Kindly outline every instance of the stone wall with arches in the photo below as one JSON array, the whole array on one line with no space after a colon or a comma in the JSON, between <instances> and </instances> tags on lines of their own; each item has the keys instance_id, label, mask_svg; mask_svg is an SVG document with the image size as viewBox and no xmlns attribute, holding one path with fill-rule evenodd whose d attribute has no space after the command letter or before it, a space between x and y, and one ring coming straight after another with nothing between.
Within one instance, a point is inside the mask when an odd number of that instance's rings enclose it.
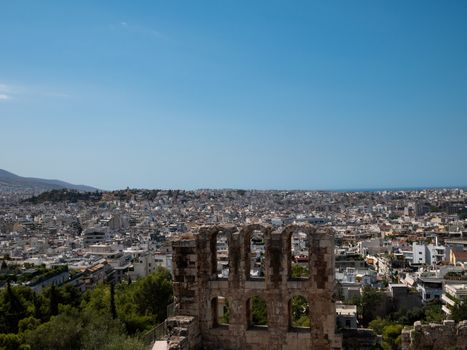
<instances>
[{"instance_id":1,"label":"stone wall with arches","mask_svg":"<svg viewBox=\"0 0 467 350\"><path fill-rule=\"evenodd\" d=\"M210 349L341 349L341 339L335 332L334 269L334 242L332 230L325 228L319 228L309 225L289 225L278 231L267 225L251 224L240 227L229 225L203 226L191 235L183 237L173 242L174 291L177 314L195 317L199 326L200 343L203 348ZM291 240L293 232L299 232L308 239L308 263L309 275L305 278L294 277L292 273L292 259ZM306 310L310 321L309 327L294 327L291 321L291 299L298 296L307 302ZM219 278L216 245L217 237L220 233L226 238L228 249L228 278ZM251 304L261 301L265 303L265 313L267 317L265 324L257 324L258 315L252 315ZM263 239L258 243L261 248L257 251L252 251L251 239L253 235ZM252 277L250 272L252 261L261 268L261 275Z\"/></svg>"}]
</instances>

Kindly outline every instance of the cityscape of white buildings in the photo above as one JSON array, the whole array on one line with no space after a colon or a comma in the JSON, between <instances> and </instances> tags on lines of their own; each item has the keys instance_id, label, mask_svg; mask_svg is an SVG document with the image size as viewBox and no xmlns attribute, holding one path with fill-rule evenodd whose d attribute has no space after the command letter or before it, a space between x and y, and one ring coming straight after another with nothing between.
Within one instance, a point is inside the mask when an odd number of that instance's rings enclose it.
<instances>
[{"instance_id":1,"label":"cityscape of white buildings","mask_svg":"<svg viewBox=\"0 0 467 350\"><path fill-rule=\"evenodd\" d=\"M331 227L335 233L337 293L344 302L360 295L365 286L385 289L402 308L437 300L443 301L446 315L455 302L462 302L467 296L467 191L462 189L432 189L412 191L349 192L222 190L173 191L126 190L102 193L98 199L32 203L10 193L0 201L0 257L3 261L0 276L12 273L28 276L17 281L39 290L49 283L60 285L68 282L84 291L103 281L112 282L137 279L153 272L160 266L172 269L170 241L173 237L185 234L198 225L224 223L238 224L253 223L269 224L277 228L287 224L304 222ZM262 272L262 257L265 249L260 237L252 237L251 276L260 276ZM291 246L295 261L299 264L308 260L305 238L299 235L292 237ZM218 240L218 272L220 277L228 276L227 241ZM343 324L357 325L349 315L357 309L342 304L339 309ZM48 267L49 274L43 277L37 275L40 266ZM0 286L4 284L6 279L0 279Z\"/></svg>"}]
</instances>

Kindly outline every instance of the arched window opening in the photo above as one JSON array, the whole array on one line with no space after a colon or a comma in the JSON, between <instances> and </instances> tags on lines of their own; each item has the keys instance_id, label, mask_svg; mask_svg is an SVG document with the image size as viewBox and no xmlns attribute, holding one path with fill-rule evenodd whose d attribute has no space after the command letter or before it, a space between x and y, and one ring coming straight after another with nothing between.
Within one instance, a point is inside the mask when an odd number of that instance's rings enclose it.
<instances>
[{"instance_id":1,"label":"arched window opening","mask_svg":"<svg viewBox=\"0 0 467 350\"><path fill-rule=\"evenodd\" d=\"M310 276L310 270L309 241L307 234L299 231L295 231L291 236L291 277L295 279L308 279Z\"/></svg>"},{"instance_id":2,"label":"arched window opening","mask_svg":"<svg viewBox=\"0 0 467 350\"><path fill-rule=\"evenodd\" d=\"M300 295L292 297L289 303L290 323L291 328L310 328L311 326L310 311L309 304L306 298Z\"/></svg>"},{"instance_id":3,"label":"arched window opening","mask_svg":"<svg viewBox=\"0 0 467 350\"><path fill-rule=\"evenodd\" d=\"M262 298L258 296L252 296L248 301L247 309L248 313L248 324L249 328L267 329L268 325L268 321L267 306L266 301Z\"/></svg>"},{"instance_id":4,"label":"arched window opening","mask_svg":"<svg viewBox=\"0 0 467 350\"><path fill-rule=\"evenodd\" d=\"M228 236L224 231L219 231L213 235L210 241L211 261L211 279L227 279L229 274L229 257Z\"/></svg>"},{"instance_id":5,"label":"arched window opening","mask_svg":"<svg viewBox=\"0 0 467 350\"><path fill-rule=\"evenodd\" d=\"M265 269L265 245L264 234L261 230L256 230L252 232L250 240L250 250L249 254L250 260L250 266L249 279L263 279L265 275L264 273Z\"/></svg>"},{"instance_id":6,"label":"arched window opening","mask_svg":"<svg viewBox=\"0 0 467 350\"><path fill-rule=\"evenodd\" d=\"M230 312L228 300L225 297L219 296L212 299L211 303L212 321L213 327L217 327L228 326L230 322Z\"/></svg>"},{"instance_id":7,"label":"arched window opening","mask_svg":"<svg viewBox=\"0 0 467 350\"><path fill-rule=\"evenodd\" d=\"M227 279L229 275L229 254L228 237L224 232L220 231L217 235L216 240L216 274L217 278L223 279Z\"/></svg>"}]
</instances>

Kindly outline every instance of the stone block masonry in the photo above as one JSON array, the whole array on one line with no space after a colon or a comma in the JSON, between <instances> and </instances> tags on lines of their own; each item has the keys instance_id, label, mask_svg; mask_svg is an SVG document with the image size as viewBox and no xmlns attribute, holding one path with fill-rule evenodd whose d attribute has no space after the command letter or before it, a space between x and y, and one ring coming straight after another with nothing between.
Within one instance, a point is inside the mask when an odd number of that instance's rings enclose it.
<instances>
[{"instance_id":1,"label":"stone block masonry","mask_svg":"<svg viewBox=\"0 0 467 350\"><path fill-rule=\"evenodd\" d=\"M451 320L445 320L442 325L433 323L427 324L423 324L419 321L415 322L412 329L407 328L402 331L401 340L401 344L402 350L441 350L452 349L467 350L467 321L461 321L458 324Z\"/></svg>"},{"instance_id":2,"label":"stone block masonry","mask_svg":"<svg viewBox=\"0 0 467 350\"><path fill-rule=\"evenodd\" d=\"M335 334L334 265L334 240L332 231L324 228L318 229L310 225L288 225L280 231L273 230L271 226L254 224L240 227L230 225L204 226L191 234L173 242L174 295L178 317L189 317L190 330L186 332L177 331L177 336L183 335L186 340L178 343L179 349L254 349L263 350L312 349L321 350L340 349L342 340L340 336ZM309 278L292 278L292 234L298 232L305 234L308 240L308 260ZM263 277L257 278L250 277L251 245L252 234L262 232L264 244ZM304 297L308 303L311 326L306 328L292 326L292 299L296 296ZM228 248L228 278L220 278L217 269L217 237L220 233L226 237ZM251 315L252 297L259 297L266 302L267 316L267 325L259 327L252 324ZM220 324L218 308L228 305L228 324Z\"/></svg>"}]
</instances>

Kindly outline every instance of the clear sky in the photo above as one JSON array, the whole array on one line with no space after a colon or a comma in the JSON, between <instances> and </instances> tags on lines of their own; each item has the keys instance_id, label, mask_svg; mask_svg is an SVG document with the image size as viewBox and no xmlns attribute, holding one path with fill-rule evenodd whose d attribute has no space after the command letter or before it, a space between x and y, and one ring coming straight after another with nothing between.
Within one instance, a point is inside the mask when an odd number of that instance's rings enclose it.
<instances>
[{"instance_id":1,"label":"clear sky","mask_svg":"<svg viewBox=\"0 0 467 350\"><path fill-rule=\"evenodd\" d=\"M25 176L53 178L110 189L127 187L166 188L187 188L332 189L418 186L467 186L467 1L346 0L298 1L205 0L189 1L0 1L0 168Z\"/></svg>"}]
</instances>

